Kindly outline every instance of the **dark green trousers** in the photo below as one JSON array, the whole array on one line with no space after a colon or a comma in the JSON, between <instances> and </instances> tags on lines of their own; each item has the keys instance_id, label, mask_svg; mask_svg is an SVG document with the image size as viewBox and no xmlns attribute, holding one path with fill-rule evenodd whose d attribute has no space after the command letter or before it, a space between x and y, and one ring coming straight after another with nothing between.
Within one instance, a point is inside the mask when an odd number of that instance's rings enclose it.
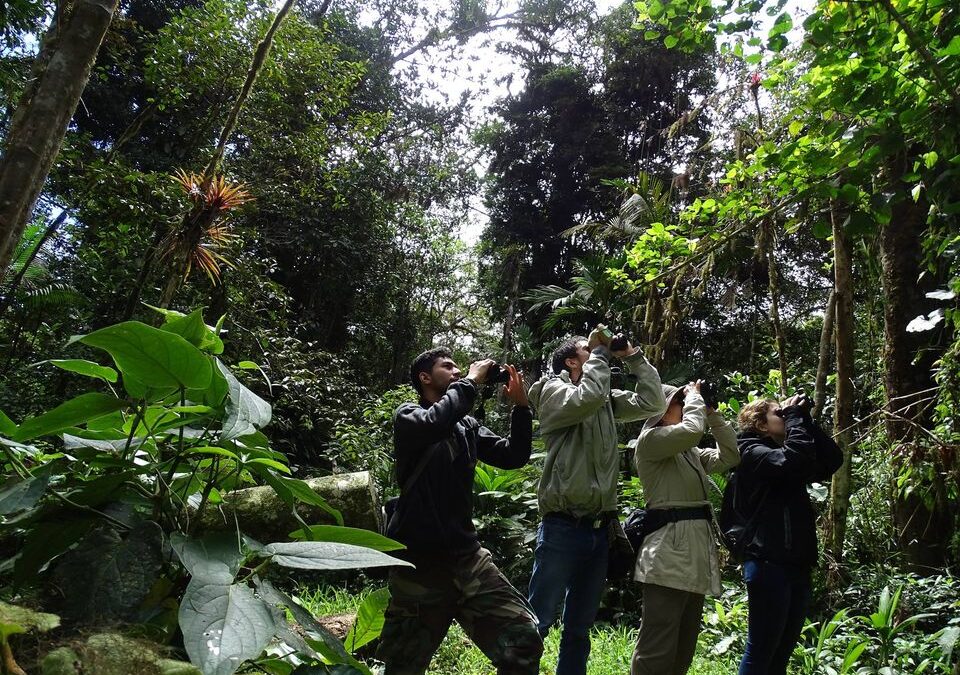
<instances>
[{"instance_id":1,"label":"dark green trousers","mask_svg":"<svg viewBox=\"0 0 960 675\"><path fill-rule=\"evenodd\" d=\"M525 597L514 588L493 563L489 551L482 549L440 564L423 561L414 569L404 567L391 570L389 584L391 595L377 656L386 664L385 675L412 675L426 672L432 657L444 638L453 620L457 621L467 634L496 667L500 675L537 675L543 646L534 614Z\"/></svg>"}]
</instances>

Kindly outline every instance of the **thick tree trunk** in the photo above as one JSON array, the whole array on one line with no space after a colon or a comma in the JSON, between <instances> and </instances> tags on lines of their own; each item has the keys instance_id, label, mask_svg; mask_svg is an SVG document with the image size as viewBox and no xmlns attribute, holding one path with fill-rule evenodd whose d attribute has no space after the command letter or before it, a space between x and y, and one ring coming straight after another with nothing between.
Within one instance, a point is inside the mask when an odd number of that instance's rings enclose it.
<instances>
[{"instance_id":1,"label":"thick tree trunk","mask_svg":"<svg viewBox=\"0 0 960 675\"><path fill-rule=\"evenodd\" d=\"M207 507L196 521L190 524L194 532L233 530L238 520L244 533L264 543L289 540L289 534L302 526L293 513L270 486L258 486L234 491L225 497L223 503L216 508ZM380 505L373 480L368 471L306 479L307 485L326 500L329 505L341 512L345 526L378 531L381 527ZM319 507L297 503L296 508L299 516L309 524L334 524L331 516Z\"/></svg>"},{"instance_id":2,"label":"thick tree trunk","mask_svg":"<svg viewBox=\"0 0 960 675\"><path fill-rule=\"evenodd\" d=\"M880 238L882 278L884 302L884 384L887 402L886 431L899 468L912 461L925 461L924 439L916 430L928 422L920 393L934 385L932 367L938 353L929 343L933 332L907 332L906 326L914 318L931 310L931 302L924 297L927 289L917 282L923 269L922 263L921 236L924 231L927 213L927 204L905 200L894 207L890 222L882 228ZM894 521L897 528L900 546L912 568L921 573L944 565L947 543L951 539L952 520L939 499L925 501L922 488L904 495L895 485ZM943 492L934 484L926 487L935 495Z\"/></svg>"},{"instance_id":3,"label":"thick tree trunk","mask_svg":"<svg viewBox=\"0 0 960 675\"><path fill-rule=\"evenodd\" d=\"M836 309L836 287L830 291L824 311L824 317L820 340L819 357L814 392L814 407L812 413L814 419L819 423L822 417L826 396L826 382L830 365L831 347L834 341L834 320Z\"/></svg>"},{"instance_id":4,"label":"thick tree trunk","mask_svg":"<svg viewBox=\"0 0 960 675\"><path fill-rule=\"evenodd\" d=\"M835 561L842 561L847 517L850 501L852 472L851 468L855 357L852 266L849 241L831 213L833 224L834 256L834 287L830 298L834 300L836 361L837 365L836 398L834 417L834 430L840 434L837 440L843 452L843 464L832 478L829 522L828 526L829 538L827 547ZM828 302L827 315L832 312ZM825 316L825 335L830 333L826 330ZM821 345L821 358L824 349Z\"/></svg>"},{"instance_id":5,"label":"thick tree trunk","mask_svg":"<svg viewBox=\"0 0 960 675\"><path fill-rule=\"evenodd\" d=\"M101 43L112 19L118 0L74 0L60 5L61 11L55 16L37 59L30 86L25 91L12 120L6 148L0 164L0 275L4 274L10 262L12 253L26 225L49 172L58 154L66 131L87 81Z\"/></svg>"}]
</instances>

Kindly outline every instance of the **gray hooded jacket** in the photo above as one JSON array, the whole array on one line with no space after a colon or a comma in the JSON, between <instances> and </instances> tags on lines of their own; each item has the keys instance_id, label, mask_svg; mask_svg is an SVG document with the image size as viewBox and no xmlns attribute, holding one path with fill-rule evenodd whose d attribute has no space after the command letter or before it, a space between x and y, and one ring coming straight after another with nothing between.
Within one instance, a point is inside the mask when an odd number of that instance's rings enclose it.
<instances>
[{"instance_id":1,"label":"gray hooded jacket","mask_svg":"<svg viewBox=\"0 0 960 675\"><path fill-rule=\"evenodd\" d=\"M568 372L541 378L530 390L529 398L537 413L546 450L543 473L538 486L538 501L540 513L562 512L577 516L594 515L616 510L619 457L615 420L632 421L646 418L662 412L666 406L658 372L639 351L623 360L624 364L638 379L636 392L610 389L609 351L599 346L584 365L579 383L573 383Z\"/></svg>"}]
</instances>

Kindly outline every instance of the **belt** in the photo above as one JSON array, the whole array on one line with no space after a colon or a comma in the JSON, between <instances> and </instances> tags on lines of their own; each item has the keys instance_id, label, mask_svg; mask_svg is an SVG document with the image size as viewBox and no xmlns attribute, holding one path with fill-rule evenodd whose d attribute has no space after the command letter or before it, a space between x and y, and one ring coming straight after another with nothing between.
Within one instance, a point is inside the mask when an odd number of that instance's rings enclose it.
<instances>
[{"instance_id":1,"label":"belt","mask_svg":"<svg viewBox=\"0 0 960 675\"><path fill-rule=\"evenodd\" d=\"M699 519L712 520L712 512L710 506L705 506L669 508L651 508L647 510L655 512L663 524L681 521L682 520L697 520Z\"/></svg>"},{"instance_id":2,"label":"belt","mask_svg":"<svg viewBox=\"0 0 960 675\"><path fill-rule=\"evenodd\" d=\"M577 527L589 527L594 529L598 529L606 526L608 522L616 516L616 512L610 511L597 514L589 514L582 516L577 516L564 512L551 512L544 515L544 519L549 518L559 519L572 524Z\"/></svg>"}]
</instances>

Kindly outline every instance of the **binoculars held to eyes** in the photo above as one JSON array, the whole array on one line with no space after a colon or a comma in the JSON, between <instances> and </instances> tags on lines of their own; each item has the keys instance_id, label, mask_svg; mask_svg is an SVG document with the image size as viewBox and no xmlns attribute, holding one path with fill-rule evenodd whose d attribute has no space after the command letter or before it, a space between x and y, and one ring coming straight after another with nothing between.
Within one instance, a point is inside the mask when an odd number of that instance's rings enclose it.
<instances>
[{"instance_id":1,"label":"binoculars held to eyes","mask_svg":"<svg viewBox=\"0 0 960 675\"><path fill-rule=\"evenodd\" d=\"M487 385L505 384L510 381L510 371L495 362L488 367L485 381Z\"/></svg>"},{"instance_id":2,"label":"binoculars held to eyes","mask_svg":"<svg viewBox=\"0 0 960 675\"><path fill-rule=\"evenodd\" d=\"M815 402L804 392L801 391L797 393L797 396L796 402L791 407L795 406L805 413L809 414ZM783 408L780 408L773 413L782 418L784 416L783 412Z\"/></svg>"},{"instance_id":3,"label":"binoculars held to eyes","mask_svg":"<svg viewBox=\"0 0 960 675\"><path fill-rule=\"evenodd\" d=\"M718 408L720 396L720 390L718 385L711 381L701 381L699 392L704 401L705 405L710 408L715 410ZM683 388L677 395L683 400L685 393Z\"/></svg>"}]
</instances>

